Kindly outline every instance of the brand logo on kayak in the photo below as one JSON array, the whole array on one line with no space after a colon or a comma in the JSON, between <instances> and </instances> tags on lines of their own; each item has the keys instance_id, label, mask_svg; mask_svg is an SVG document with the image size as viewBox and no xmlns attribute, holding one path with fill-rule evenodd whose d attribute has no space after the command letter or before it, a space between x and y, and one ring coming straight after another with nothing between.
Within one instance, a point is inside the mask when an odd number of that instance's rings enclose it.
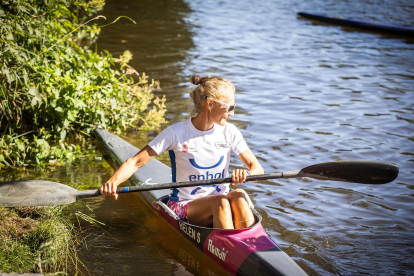
<instances>
[{"instance_id":1,"label":"brand logo on kayak","mask_svg":"<svg viewBox=\"0 0 414 276\"><path fill-rule=\"evenodd\" d=\"M228 252L229 251L225 252L225 248L223 248L220 250L221 249L215 246L214 247L213 241L210 239L209 238L208 245L208 251L209 251L223 261L225 261L226 255Z\"/></svg>"},{"instance_id":2,"label":"brand logo on kayak","mask_svg":"<svg viewBox=\"0 0 414 276\"><path fill-rule=\"evenodd\" d=\"M189 226L179 221L179 226L180 230L187 234L190 237L195 241L197 241L197 243L200 243L201 235L200 233L196 231L192 228Z\"/></svg>"}]
</instances>

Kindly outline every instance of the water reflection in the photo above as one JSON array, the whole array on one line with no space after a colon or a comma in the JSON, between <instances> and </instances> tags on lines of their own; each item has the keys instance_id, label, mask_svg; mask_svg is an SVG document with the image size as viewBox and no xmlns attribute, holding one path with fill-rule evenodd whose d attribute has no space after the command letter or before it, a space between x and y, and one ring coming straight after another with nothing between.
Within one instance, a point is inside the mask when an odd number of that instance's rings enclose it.
<instances>
[{"instance_id":1,"label":"water reflection","mask_svg":"<svg viewBox=\"0 0 414 276\"><path fill-rule=\"evenodd\" d=\"M75 210L81 211L105 224L104 226L84 230L84 243L80 248L79 255L91 275L227 275L220 267L206 257L198 250L171 228L159 217L154 213L145 201L136 194L126 194L120 196L117 202L111 199L99 198L83 200L86 205L78 204L71 207ZM80 221L78 229L84 229L89 226L86 222Z\"/></svg>"},{"instance_id":2,"label":"water reflection","mask_svg":"<svg viewBox=\"0 0 414 276\"><path fill-rule=\"evenodd\" d=\"M83 264L77 264L84 275L210 275L228 275L223 269L206 257L197 249L165 223L138 194L132 193L120 195L118 201L102 197L85 198L65 207L64 213L76 226L78 233L78 256ZM29 168L4 172L0 176L0 182L13 180L28 179L39 179L52 181L65 184L78 189L98 189L113 173L113 166L103 159L99 160L84 158L63 165L47 167L43 169ZM79 211L100 223L92 224L78 216ZM72 271L71 275L76 272Z\"/></svg>"},{"instance_id":3,"label":"water reflection","mask_svg":"<svg viewBox=\"0 0 414 276\"><path fill-rule=\"evenodd\" d=\"M138 24L134 24L125 18L121 18L117 23L103 28L97 43L98 49L107 50L115 56L121 55L125 50L129 50L134 55L129 64L139 72L144 72L152 78L160 81L163 92L155 94L161 95L166 94L168 100L182 98L182 90L181 83L186 82L189 78L181 74L189 62L188 54L194 47L193 37L194 33L187 21L189 15L192 11L188 4L181 0L171 0L153 1L149 0L139 1L122 0L114 1L108 0L102 13L107 18L106 22L111 22L121 15L130 17ZM167 117L174 120L182 111L188 109L189 101L183 100L183 102L177 101L173 104L169 105Z\"/></svg>"}]
</instances>

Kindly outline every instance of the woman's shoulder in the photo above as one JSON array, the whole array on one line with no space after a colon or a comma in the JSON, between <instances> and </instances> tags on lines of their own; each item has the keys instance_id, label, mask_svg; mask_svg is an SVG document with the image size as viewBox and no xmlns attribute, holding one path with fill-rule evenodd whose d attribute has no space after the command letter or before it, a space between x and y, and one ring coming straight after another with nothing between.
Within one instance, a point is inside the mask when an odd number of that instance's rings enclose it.
<instances>
[{"instance_id":1,"label":"woman's shoulder","mask_svg":"<svg viewBox=\"0 0 414 276\"><path fill-rule=\"evenodd\" d=\"M223 127L223 130L226 132L233 132L238 130L236 126L233 124L228 122L227 121Z\"/></svg>"},{"instance_id":2,"label":"woman's shoulder","mask_svg":"<svg viewBox=\"0 0 414 276\"><path fill-rule=\"evenodd\" d=\"M226 137L231 140L238 139L241 137L242 137L242 135L239 129L234 124L226 122L226 123L223 127L223 132Z\"/></svg>"},{"instance_id":3,"label":"woman's shoulder","mask_svg":"<svg viewBox=\"0 0 414 276\"><path fill-rule=\"evenodd\" d=\"M174 132L181 131L187 126L188 126L188 125L190 121L190 119L186 119L186 120L181 121L173 124L168 127L169 128Z\"/></svg>"}]
</instances>

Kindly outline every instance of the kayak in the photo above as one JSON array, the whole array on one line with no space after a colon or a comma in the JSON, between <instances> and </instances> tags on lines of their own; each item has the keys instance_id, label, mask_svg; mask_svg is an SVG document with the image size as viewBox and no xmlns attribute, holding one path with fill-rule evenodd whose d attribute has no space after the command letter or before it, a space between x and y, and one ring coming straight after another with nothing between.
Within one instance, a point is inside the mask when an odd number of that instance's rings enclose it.
<instances>
[{"instance_id":1,"label":"kayak","mask_svg":"<svg viewBox=\"0 0 414 276\"><path fill-rule=\"evenodd\" d=\"M184 266L187 271L195 275L201 276L206 276L229 275L229 273L212 260L205 255L184 237L179 234L176 230L171 227L166 227L165 219L159 218L161 219L151 219L151 224L147 224L157 230L157 234L154 239L158 238L158 244L160 244L163 250L169 254L174 259Z\"/></svg>"},{"instance_id":2,"label":"kayak","mask_svg":"<svg viewBox=\"0 0 414 276\"><path fill-rule=\"evenodd\" d=\"M406 36L404 37L414 38L414 26L393 24L375 21L358 19L352 18L330 17L325 15L302 12L299 12L298 15L306 18L316 20L321 22L334 24L352 27L367 30L387 33L395 35Z\"/></svg>"},{"instance_id":3,"label":"kayak","mask_svg":"<svg viewBox=\"0 0 414 276\"><path fill-rule=\"evenodd\" d=\"M156 213L160 216L177 232L199 250L202 254L216 263L225 271L232 275L307 275L267 234L261 224L262 217L253 207L252 209L255 219L253 226L245 229L219 229L196 226L181 220L167 205L169 199L170 189L140 192L141 196L147 201ZM137 154L139 150L119 137L103 129L96 129L95 133L107 157L118 167L129 158ZM155 159L153 159L132 175L129 181L134 185L147 185L171 182L171 168Z\"/></svg>"}]
</instances>

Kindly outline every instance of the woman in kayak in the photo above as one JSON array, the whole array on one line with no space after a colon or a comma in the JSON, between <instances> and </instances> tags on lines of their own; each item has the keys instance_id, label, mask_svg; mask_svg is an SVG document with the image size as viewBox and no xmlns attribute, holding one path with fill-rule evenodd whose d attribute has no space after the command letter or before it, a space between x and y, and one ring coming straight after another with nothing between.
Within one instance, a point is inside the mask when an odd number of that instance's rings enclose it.
<instances>
[{"instance_id":1,"label":"woman in kayak","mask_svg":"<svg viewBox=\"0 0 414 276\"><path fill-rule=\"evenodd\" d=\"M190 81L197 86L190 94L195 107L191 113L191 118L170 126L165 129L136 155L128 159L100 189L101 193L107 197L113 196L117 199L116 189L118 185L125 181L137 170L143 166L155 156L159 155L168 150L170 155L172 171L172 182L192 181L226 177L230 160L231 151L235 152L249 171L240 169L232 170L232 186L243 183L248 174L263 174L263 169L247 145L240 132L233 124L227 123L227 119L234 114L235 102L235 86L226 78L192 75ZM240 229L250 227L255 221L249 205L250 200L245 192L240 189L229 191L229 184L211 185L173 189L169 199L168 206L183 220L195 225L206 226L213 224L213 228L232 229Z\"/></svg>"}]
</instances>

